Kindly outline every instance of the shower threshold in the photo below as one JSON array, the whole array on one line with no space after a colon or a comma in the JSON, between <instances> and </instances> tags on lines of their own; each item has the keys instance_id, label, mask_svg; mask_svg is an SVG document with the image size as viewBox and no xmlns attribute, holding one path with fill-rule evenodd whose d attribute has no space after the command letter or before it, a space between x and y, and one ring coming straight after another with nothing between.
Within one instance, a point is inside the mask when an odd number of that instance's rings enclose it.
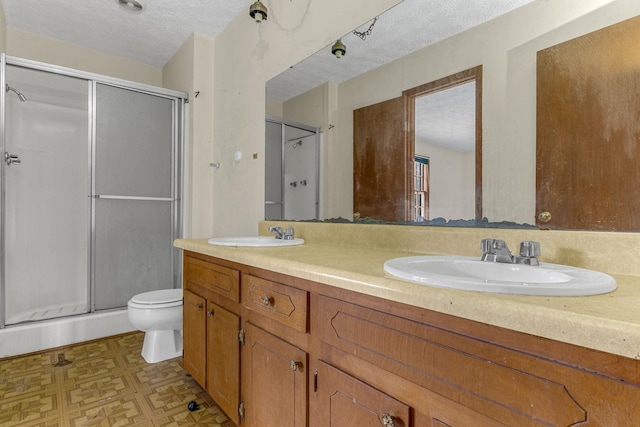
<instances>
[{"instance_id":1,"label":"shower threshold","mask_svg":"<svg viewBox=\"0 0 640 427\"><path fill-rule=\"evenodd\" d=\"M7 318L6 323L7 325L11 325L28 322L32 322L52 319L76 315L85 314L88 312L88 307L85 302L81 304L75 304L53 306L41 307L16 313Z\"/></svg>"}]
</instances>

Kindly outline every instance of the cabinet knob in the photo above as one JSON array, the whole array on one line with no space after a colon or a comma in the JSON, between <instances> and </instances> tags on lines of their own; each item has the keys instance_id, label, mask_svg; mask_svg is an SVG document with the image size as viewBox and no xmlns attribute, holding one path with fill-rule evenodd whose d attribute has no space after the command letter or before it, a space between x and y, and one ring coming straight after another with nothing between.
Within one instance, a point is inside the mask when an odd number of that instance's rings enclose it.
<instances>
[{"instance_id":1,"label":"cabinet knob","mask_svg":"<svg viewBox=\"0 0 640 427\"><path fill-rule=\"evenodd\" d=\"M203 309L203 304L199 303L196 305L196 309L199 311Z\"/></svg>"},{"instance_id":2,"label":"cabinet knob","mask_svg":"<svg viewBox=\"0 0 640 427\"><path fill-rule=\"evenodd\" d=\"M384 427L394 427L396 426L395 421L395 417L387 413L383 413L382 416L382 422Z\"/></svg>"},{"instance_id":3,"label":"cabinet knob","mask_svg":"<svg viewBox=\"0 0 640 427\"><path fill-rule=\"evenodd\" d=\"M262 298L262 301L263 305L268 306L270 306L272 303L272 298L266 295L265 294Z\"/></svg>"},{"instance_id":4,"label":"cabinet knob","mask_svg":"<svg viewBox=\"0 0 640 427\"><path fill-rule=\"evenodd\" d=\"M543 223L547 223L550 222L551 218L551 213L547 211L546 211L539 213L538 218L539 222Z\"/></svg>"},{"instance_id":5,"label":"cabinet knob","mask_svg":"<svg viewBox=\"0 0 640 427\"><path fill-rule=\"evenodd\" d=\"M301 367L302 365L303 364L299 361L290 360L290 366L292 371L297 371L298 367Z\"/></svg>"},{"instance_id":6,"label":"cabinet knob","mask_svg":"<svg viewBox=\"0 0 640 427\"><path fill-rule=\"evenodd\" d=\"M207 313L206 313L208 317L212 317L214 315L214 311L211 309L207 310Z\"/></svg>"}]
</instances>

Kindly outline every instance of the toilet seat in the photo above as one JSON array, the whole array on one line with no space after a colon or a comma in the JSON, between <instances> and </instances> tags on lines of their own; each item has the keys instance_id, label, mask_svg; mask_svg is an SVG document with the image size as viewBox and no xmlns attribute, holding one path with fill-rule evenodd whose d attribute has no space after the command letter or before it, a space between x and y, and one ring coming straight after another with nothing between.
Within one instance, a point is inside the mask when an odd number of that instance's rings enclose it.
<instances>
[{"instance_id":1,"label":"toilet seat","mask_svg":"<svg viewBox=\"0 0 640 427\"><path fill-rule=\"evenodd\" d=\"M139 308L165 308L183 305L183 294L182 289L165 289L146 292L136 295L129 300L128 306Z\"/></svg>"}]
</instances>

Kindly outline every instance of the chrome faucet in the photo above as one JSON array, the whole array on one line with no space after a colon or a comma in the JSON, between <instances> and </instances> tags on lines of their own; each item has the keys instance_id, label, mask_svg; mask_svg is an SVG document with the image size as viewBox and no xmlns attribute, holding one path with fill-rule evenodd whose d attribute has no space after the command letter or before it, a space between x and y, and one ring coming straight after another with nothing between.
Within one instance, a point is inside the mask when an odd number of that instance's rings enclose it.
<instances>
[{"instance_id":1,"label":"chrome faucet","mask_svg":"<svg viewBox=\"0 0 640 427\"><path fill-rule=\"evenodd\" d=\"M490 238L481 240L481 247L483 254L480 261L493 262L497 262L517 264L524 264L534 266L538 266L539 262L537 258L541 253L539 242L531 241L525 241L521 242L519 255L513 255L504 240Z\"/></svg>"},{"instance_id":2,"label":"chrome faucet","mask_svg":"<svg viewBox=\"0 0 640 427\"><path fill-rule=\"evenodd\" d=\"M269 232L273 232L275 234L275 238L277 239L290 240L294 240L294 228L292 227L287 227L286 231L283 232L282 227L276 226L270 226L268 230Z\"/></svg>"},{"instance_id":3,"label":"chrome faucet","mask_svg":"<svg viewBox=\"0 0 640 427\"><path fill-rule=\"evenodd\" d=\"M277 226L270 226L268 230L270 232L274 233L276 239L283 239L284 235L284 234L281 227Z\"/></svg>"}]
</instances>

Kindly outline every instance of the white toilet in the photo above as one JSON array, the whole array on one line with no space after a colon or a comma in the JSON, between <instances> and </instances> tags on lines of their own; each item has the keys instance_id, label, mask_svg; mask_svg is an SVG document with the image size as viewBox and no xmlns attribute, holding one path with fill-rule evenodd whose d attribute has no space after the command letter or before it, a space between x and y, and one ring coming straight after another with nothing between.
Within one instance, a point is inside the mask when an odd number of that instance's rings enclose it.
<instances>
[{"instance_id":1,"label":"white toilet","mask_svg":"<svg viewBox=\"0 0 640 427\"><path fill-rule=\"evenodd\" d=\"M183 296L182 289L167 289L147 292L136 295L128 301L128 318L132 326L145 332L144 341L141 356L149 363L154 363L181 356L182 352L182 336Z\"/></svg>"}]
</instances>

